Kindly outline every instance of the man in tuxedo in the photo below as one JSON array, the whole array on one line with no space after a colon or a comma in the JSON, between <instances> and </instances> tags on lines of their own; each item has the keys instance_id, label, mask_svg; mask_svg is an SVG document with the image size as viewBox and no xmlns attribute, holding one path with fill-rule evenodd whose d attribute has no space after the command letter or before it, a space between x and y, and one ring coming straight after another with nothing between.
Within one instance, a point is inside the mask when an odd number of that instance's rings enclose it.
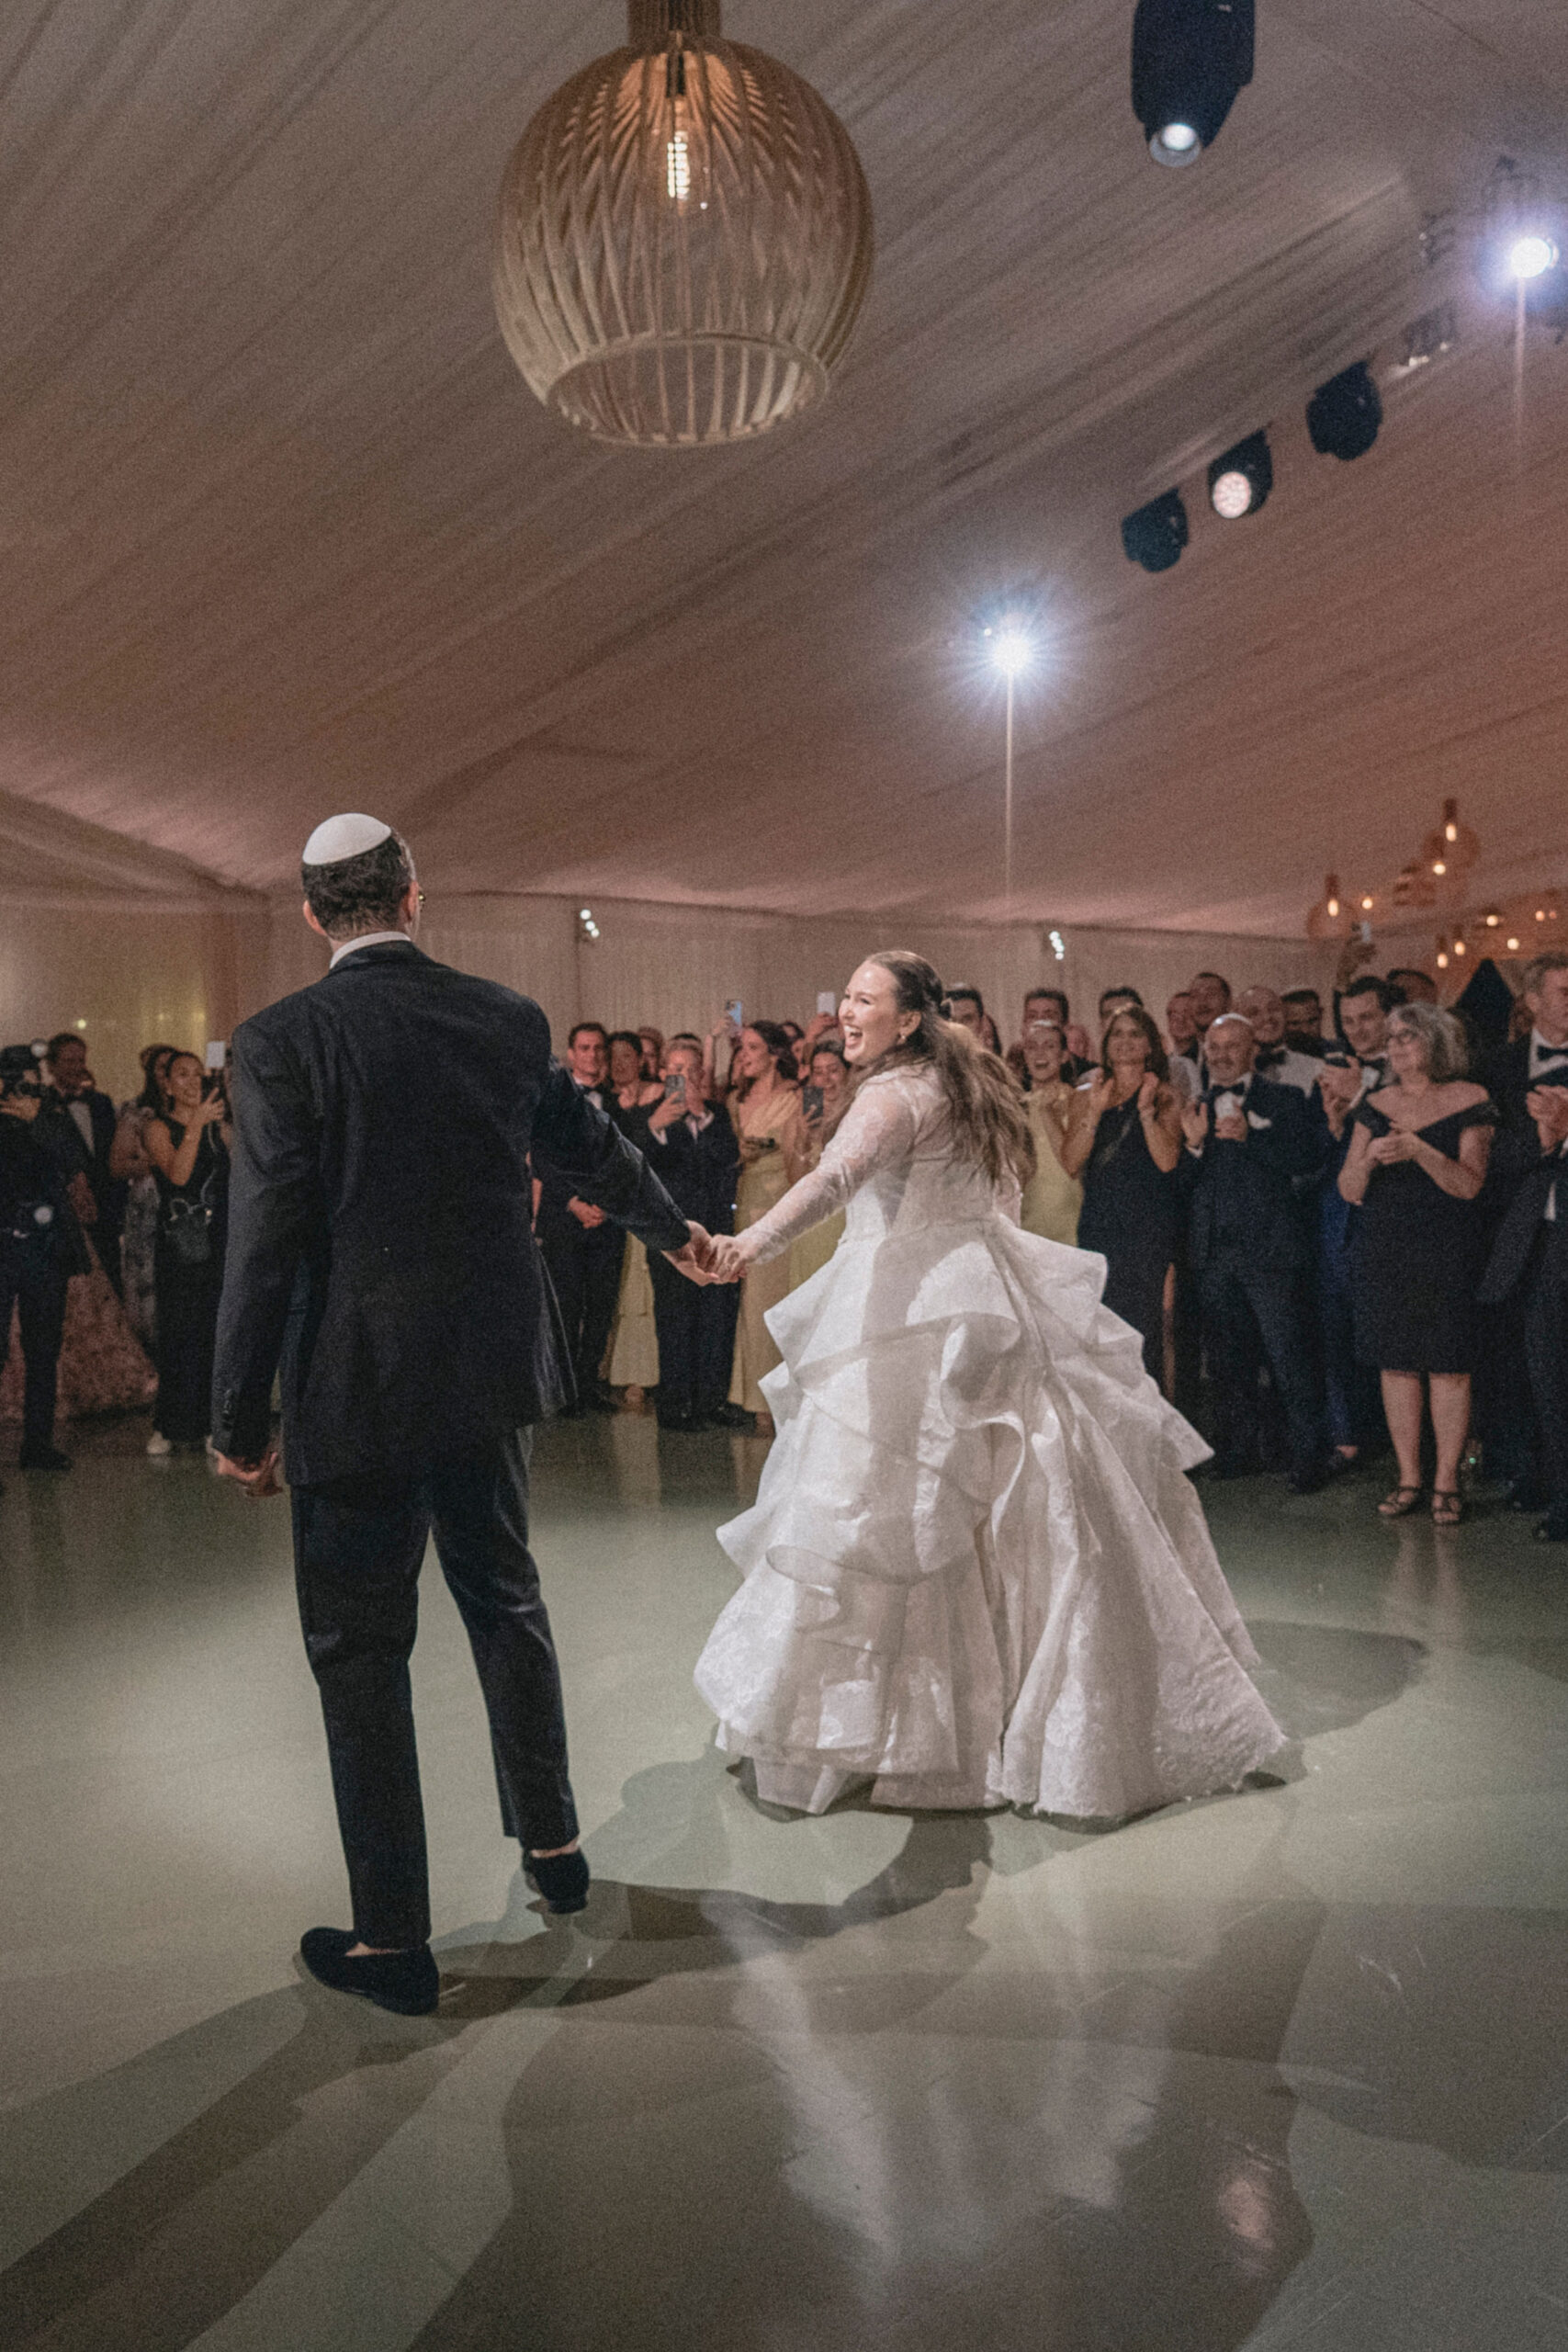
<instances>
[{"instance_id":1,"label":"man in tuxedo","mask_svg":"<svg viewBox=\"0 0 1568 2352\"><path fill-rule=\"evenodd\" d=\"M1534 959L1526 968L1523 994L1532 1020L1530 1034L1503 1047L1482 1075L1503 1117L1490 1165L1487 1192L1497 1223L1492 1254L1477 1296L1488 1315L1484 1359L1484 1420L1493 1463L1513 1487L1517 1508L1536 1508L1543 1495L1548 1513L1534 1532L1541 1541L1568 1542L1568 952L1557 951ZM1522 1361L1529 1385L1517 1376Z\"/></svg>"},{"instance_id":2,"label":"man in tuxedo","mask_svg":"<svg viewBox=\"0 0 1568 2352\"><path fill-rule=\"evenodd\" d=\"M1304 986L1284 991L1281 999L1285 1012L1285 1041L1292 1049L1320 1059L1329 1048L1323 1035L1323 1005L1320 994L1314 988Z\"/></svg>"},{"instance_id":3,"label":"man in tuxedo","mask_svg":"<svg viewBox=\"0 0 1568 2352\"><path fill-rule=\"evenodd\" d=\"M1295 1049L1286 1038L1285 1009L1282 998L1271 988L1258 984L1243 990L1235 1008L1252 1025L1256 1046L1255 1073L1278 1084L1291 1085L1308 1098L1313 1094L1320 1072L1317 1061Z\"/></svg>"},{"instance_id":4,"label":"man in tuxedo","mask_svg":"<svg viewBox=\"0 0 1568 2352\"><path fill-rule=\"evenodd\" d=\"M1190 1200L1190 1248L1198 1284L1205 1349L1214 1392L1216 1472L1239 1476L1258 1466L1259 1415L1258 1376L1260 1362L1266 1359L1288 1423L1292 1492L1310 1493L1325 1482L1321 1419L1301 1290L1309 1245L1303 1202L1323 1158L1317 1122L1301 1092L1254 1075L1255 1043L1249 1023L1238 1014L1222 1014L1210 1024L1204 1044L1209 1078L1200 1099L1184 1109L1183 1177Z\"/></svg>"},{"instance_id":5,"label":"man in tuxedo","mask_svg":"<svg viewBox=\"0 0 1568 2352\"><path fill-rule=\"evenodd\" d=\"M555 1294L566 1335L575 1392L565 1411L615 1411L615 1400L600 1373L613 1326L624 1261L624 1235L593 1203L578 1196L559 1176L540 1169L535 1229ZM603 1024L595 1021L578 1022L569 1035L566 1066L572 1081L597 1109L608 1109L608 1037Z\"/></svg>"},{"instance_id":6,"label":"man in tuxedo","mask_svg":"<svg viewBox=\"0 0 1568 2352\"><path fill-rule=\"evenodd\" d=\"M1341 1025L1349 1053L1314 1064L1327 1136L1326 1160L1318 1192L1316 1300L1329 1437L1339 1463L1348 1466L1380 1436L1382 1425L1379 1385L1376 1372L1358 1360L1354 1332L1353 1254L1359 1210L1342 1197L1337 1180L1350 1147L1354 1109L1387 1080L1387 1020L1394 1001L1385 982L1367 974L1352 982L1339 1002Z\"/></svg>"},{"instance_id":7,"label":"man in tuxedo","mask_svg":"<svg viewBox=\"0 0 1568 2352\"><path fill-rule=\"evenodd\" d=\"M662 1257L649 1256L660 1368L658 1416L660 1426L683 1432L722 1421L730 1379L739 1295L735 1285L695 1285ZM676 1040L667 1050L662 1064L667 1098L651 1114L651 1164L681 1212L713 1236L732 1231L739 1155L737 1133L726 1112L713 1108L705 1096L701 1046Z\"/></svg>"},{"instance_id":8,"label":"man in tuxedo","mask_svg":"<svg viewBox=\"0 0 1568 2352\"><path fill-rule=\"evenodd\" d=\"M554 1911L581 1908L589 1877L578 1843L557 1659L527 1535L529 1429L566 1395L530 1214L530 1160L648 1243L696 1268L707 1247L610 1120L552 1058L546 1016L526 998L432 962L413 944L421 896L407 845L379 820L354 815L318 827L304 853L305 919L334 949L326 977L240 1025L232 1052L233 1166L215 1375L213 1431L221 1470L258 1496L278 1491L269 1400L281 1358L284 1453L292 1496L297 1581L307 1651L320 1688L353 1905L353 1928L310 1929L300 1956L321 1981L411 2015L435 2007L425 1844L408 1670L428 1534L466 1623L488 1712L505 1832L522 1842L525 1870Z\"/></svg>"},{"instance_id":9,"label":"man in tuxedo","mask_svg":"<svg viewBox=\"0 0 1568 2352\"><path fill-rule=\"evenodd\" d=\"M78 1224L92 1231L95 1248L118 1294L122 1284L119 1243L128 1189L110 1175L109 1160L118 1118L112 1100L95 1087L88 1069L85 1045L78 1034L66 1031L51 1037L44 1050L44 1074L47 1083L37 1130L39 1141L53 1152L66 1178Z\"/></svg>"},{"instance_id":10,"label":"man in tuxedo","mask_svg":"<svg viewBox=\"0 0 1568 2352\"><path fill-rule=\"evenodd\" d=\"M1226 978L1206 969L1196 974L1187 989L1192 1025L1192 1043L1179 1055L1172 1058L1184 1066L1179 1073L1173 1067L1173 1076L1186 1101L1196 1102L1208 1080L1205 1050L1207 1034L1215 1021L1232 1009L1232 989Z\"/></svg>"}]
</instances>

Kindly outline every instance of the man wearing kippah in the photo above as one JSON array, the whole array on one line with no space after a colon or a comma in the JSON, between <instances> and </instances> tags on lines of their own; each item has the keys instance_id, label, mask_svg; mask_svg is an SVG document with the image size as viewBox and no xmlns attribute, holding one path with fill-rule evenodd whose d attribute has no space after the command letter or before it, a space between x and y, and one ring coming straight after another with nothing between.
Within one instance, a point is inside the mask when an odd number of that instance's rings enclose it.
<instances>
[{"instance_id":1,"label":"man wearing kippah","mask_svg":"<svg viewBox=\"0 0 1568 2352\"><path fill-rule=\"evenodd\" d=\"M504 1831L522 1842L525 1871L553 1912L581 1909L589 1885L570 1781L558 1670L526 1532L530 1426L569 1401L570 1370L558 1361L549 1296L530 1221L532 1172L547 1170L698 1279L710 1248L615 1125L554 1060L545 1014L527 998L433 962L414 944L421 899L409 848L385 822L355 813L320 825L303 852L304 919L334 950L324 978L241 1024L232 1042L233 1176L214 1386L213 1432L221 1469L258 1497L279 1491L269 1399L281 1364L284 1457L292 1497L297 1578L307 1651L321 1693L354 1911L351 1929L310 1929L300 1957L321 1981L404 2014L435 2007L424 1832L408 1671L416 1624L418 1577L429 1534L467 1627L489 1715Z\"/></svg>"}]
</instances>

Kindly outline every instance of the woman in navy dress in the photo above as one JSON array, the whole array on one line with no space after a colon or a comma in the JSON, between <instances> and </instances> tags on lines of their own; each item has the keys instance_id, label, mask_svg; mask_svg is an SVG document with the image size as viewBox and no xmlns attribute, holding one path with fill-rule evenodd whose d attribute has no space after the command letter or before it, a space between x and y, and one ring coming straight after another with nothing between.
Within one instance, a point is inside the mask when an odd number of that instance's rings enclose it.
<instances>
[{"instance_id":1,"label":"woman in navy dress","mask_svg":"<svg viewBox=\"0 0 1568 2352\"><path fill-rule=\"evenodd\" d=\"M1421 1450L1425 1408L1428 1401L1437 1453L1431 1516L1438 1525L1457 1525L1463 1512L1458 1472L1469 1430L1476 1319L1475 1295L1484 1256L1485 1236L1479 1202L1498 1114L1484 1088L1468 1080L1464 1035L1456 1017L1427 1004L1401 1006L1390 1021L1387 1052L1394 1080L1361 1102L1338 1186L1345 1199L1362 1207L1354 1249L1354 1310L1358 1356L1381 1372L1383 1406L1399 1464L1399 1484L1378 1507L1386 1518L1414 1511L1423 1493Z\"/></svg>"},{"instance_id":2,"label":"woman in navy dress","mask_svg":"<svg viewBox=\"0 0 1568 2352\"><path fill-rule=\"evenodd\" d=\"M1077 1248L1104 1255L1108 1268L1103 1304L1134 1328L1143 1339L1145 1368L1168 1392L1167 1329L1180 1209L1175 1172L1182 1148L1179 1108L1157 1027L1144 1009L1131 1006L1112 1016L1104 1034L1101 1066L1074 1091L1059 1158L1062 1170L1083 1182L1083 1196L1077 1234Z\"/></svg>"}]
</instances>

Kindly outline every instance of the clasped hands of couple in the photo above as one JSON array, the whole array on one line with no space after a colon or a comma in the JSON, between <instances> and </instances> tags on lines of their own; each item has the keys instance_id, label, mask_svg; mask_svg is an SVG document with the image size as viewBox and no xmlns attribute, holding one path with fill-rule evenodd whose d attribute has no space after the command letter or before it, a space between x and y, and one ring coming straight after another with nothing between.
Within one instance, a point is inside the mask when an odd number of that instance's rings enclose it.
<instances>
[{"instance_id":1,"label":"clasped hands of couple","mask_svg":"<svg viewBox=\"0 0 1568 2352\"><path fill-rule=\"evenodd\" d=\"M713 1236L697 1222L688 1220L688 1240L682 1249L664 1253L671 1263L698 1286L739 1281L745 1268L739 1243L730 1236ZM282 1492L280 1450L275 1442L258 1461L242 1461L219 1453L214 1458L219 1474L239 1485L252 1498L264 1499Z\"/></svg>"}]
</instances>

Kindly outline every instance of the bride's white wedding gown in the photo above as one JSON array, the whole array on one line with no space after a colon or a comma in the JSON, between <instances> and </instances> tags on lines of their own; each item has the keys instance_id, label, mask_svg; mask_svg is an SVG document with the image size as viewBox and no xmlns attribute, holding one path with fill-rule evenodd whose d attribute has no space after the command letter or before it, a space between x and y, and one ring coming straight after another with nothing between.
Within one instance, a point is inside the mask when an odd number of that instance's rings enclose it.
<instances>
[{"instance_id":1,"label":"bride's white wedding gown","mask_svg":"<svg viewBox=\"0 0 1568 2352\"><path fill-rule=\"evenodd\" d=\"M763 1259L846 1204L846 1231L833 1260L767 1317L784 1362L762 1381L777 1431L753 1508L718 1531L745 1580L716 1624L696 1668L697 1687L718 1716L720 1748L752 1758L763 1799L819 1813L852 1782L870 1781L874 1803L899 1807L965 1807L1010 1802L1075 1817L1113 1818L1234 1785L1276 1753L1285 1738L1247 1673L1257 1661L1185 1472L1209 1451L1145 1373L1140 1335L1100 1305L1105 1261L1020 1230L1016 1199L953 1149L935 1071L916 1064L867 1079L821 1161L747 1236Z\"/></svg>"}]
</instances>

